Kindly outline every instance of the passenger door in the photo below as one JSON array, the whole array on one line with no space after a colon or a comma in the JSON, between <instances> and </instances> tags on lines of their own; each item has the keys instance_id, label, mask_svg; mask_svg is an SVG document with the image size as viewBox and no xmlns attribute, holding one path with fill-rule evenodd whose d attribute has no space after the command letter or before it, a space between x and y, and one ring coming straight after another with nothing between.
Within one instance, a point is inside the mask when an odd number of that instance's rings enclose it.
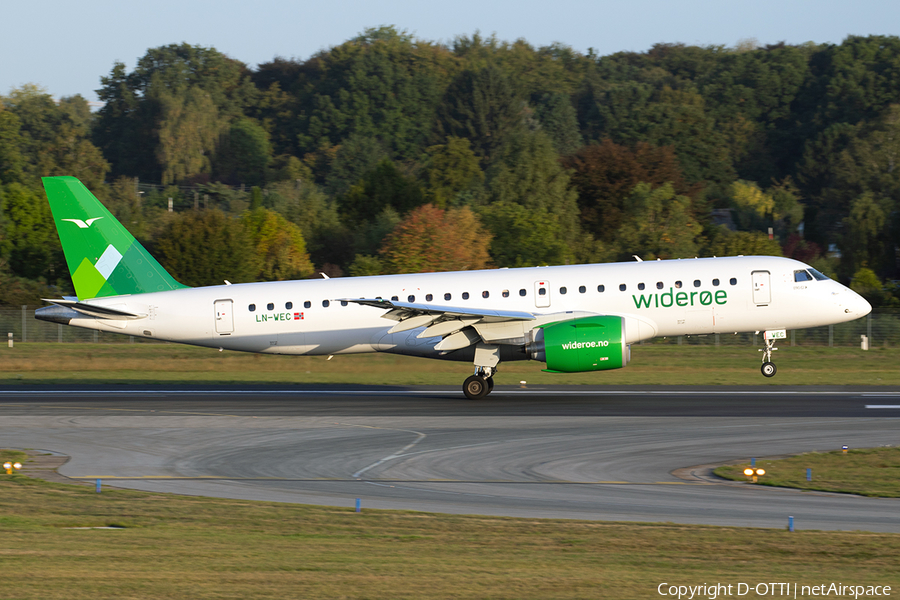
<instances>
[{"instance_id":1,"label":"passenger door","mask_svg":"<svg viewBox=\"0 0 900 600\"><path fill-rule=\"evenodd\" d=\"M753 297L753 302L758 306L768 305L771 301L770 275L770 271L752 271Z\"/></svg>"},{"instance_id":2,"label":"passenger door","mask_svg":"<svg viewBox=\"0 0 900 600\"><path fill-rule=\"evenodd\" d=\"M216 300L214 304L215 308L215 320L216 332L221 335L229 335L234 332L233 315L233 303L231 299L225 299L221 300Z\"/></svg>"}]
</instances>

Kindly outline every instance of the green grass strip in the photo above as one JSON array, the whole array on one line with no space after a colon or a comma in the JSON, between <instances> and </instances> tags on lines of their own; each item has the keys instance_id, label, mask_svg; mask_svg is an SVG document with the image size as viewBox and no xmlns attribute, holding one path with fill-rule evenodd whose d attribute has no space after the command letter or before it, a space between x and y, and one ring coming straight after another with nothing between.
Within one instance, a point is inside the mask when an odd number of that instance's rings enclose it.
<instances>
[{"instance_id":1,"label":"green grass strip","mask_svg":"<svg viewBox=\"0 0 900 600\"><path fill-rule=\"evenodd\" d=\"M867 449L849 449L846 454L841 450L826 452L814 452L783 459L770 460L764 459L756 461L756 467L764 469L767 473L758 479L758 484L772 486L855 494L873 497L900 498L900 447L884 447ZM749 460L746 464L718 467L714 473L725 478L735 480L748 480L742 471L750 466ZM807 469L811 469L811 481L806 480Z\"/></svg>"},{"instance_id":2,"label":"green grass strip","mask_svg":"<svg viewBox=\"0 0 900 600\"><path fill-rule=\"evenodd\" d=\"M180 383L191 382L307 384L425 385L429 384L459 386L471 372L471 364L382 354L339 355L328 361L326 357L286 356L239 353L174 344L151 343L131 344L84 344L28 343L0 349L0 383L137 383ZM632 346L632 362L623 369L571 374L543 373L544 363L525 361L502 363L495 381L498 385L550 385L554 384L621 385L845 385L865 386L900 385L900 348L880 348L866 352L853 348L801 347L784 346L775 356L779 374L769 379L759 374L760 355L753 346L706 346L649 344Z\"/></svg>"},{"instance_id":3,"label":"green grass strip","mask_svg":"<svg viewBox=\"0 0 900 600\"><path fill-rule=\"evenodd\" d=\"M156 599L413 598L654 598L659 583L684 584L790 581L811 585L830 582L900 587L897 558L900 554L900 535L851 532L788 531L776 529L619 523L445 515L413 512L368 510L355 514L349 497L347 509L170 495L106 488L98 495L92 487L50 483L15 475L0 478L0 597L23 600L152 598ZM68 528L121 526L118 530Z\"/></svg>"}]
</instances>

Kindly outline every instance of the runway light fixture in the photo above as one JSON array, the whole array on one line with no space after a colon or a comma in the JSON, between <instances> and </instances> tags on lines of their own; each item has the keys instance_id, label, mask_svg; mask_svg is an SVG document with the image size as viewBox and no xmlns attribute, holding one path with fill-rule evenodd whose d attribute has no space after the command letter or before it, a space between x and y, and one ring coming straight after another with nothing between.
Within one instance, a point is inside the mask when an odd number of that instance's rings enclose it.
<instances>
[{"instance_id":1,"label":"runway light fixture","mask_svg":"<svg viewBox=\"0 0 900 600\"><path fill-rule=\"evenodd\" d=\"M8 461L3 464L4 469L6 470L6 474L11 475L13 472L13 468L17 471L21 469L22 465L18 462L13 463Z\"/></svg>"},{"instance_id":2,"label":"runway light fixture","mask_svg":"<svg viewBox=\"0 0 900 600\"><path fill-rule=\"evenodd\" d=\"M753 483L757 483L757 478L766 474L765 470L761 468L746 468L743 470L743 474L748 477L751 477Z\"/></svg>"}]
</instances>

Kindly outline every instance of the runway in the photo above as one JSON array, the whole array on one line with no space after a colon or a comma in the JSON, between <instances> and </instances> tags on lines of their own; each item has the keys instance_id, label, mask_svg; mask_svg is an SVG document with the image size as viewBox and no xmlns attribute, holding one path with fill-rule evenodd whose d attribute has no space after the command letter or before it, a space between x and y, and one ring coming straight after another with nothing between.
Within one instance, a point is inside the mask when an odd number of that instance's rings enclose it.
<instances>
[{"instance_id":1,"label":"runway","mask_svg":"<svg viewBox=\"0 0 900 600\"><path fill-rule=\"evenodd\" d=\"M782 528L790 515L799 529L852 529L900 532L900 500L768 488L717 481L701 466L754 457L795 454L807 451L900 444L900 389L787 387L733 388L619 388L566 386L542 388L498 388L486 399L468 402L456 388L320 387L80 387L54 388L0 387L0 447L35 448L66 454L72 459L59 470L68 477L103 480L108 485L153 491L352 507L358 497L363 507L510 516L689 523Z\"/></svg>"}]
</instances>

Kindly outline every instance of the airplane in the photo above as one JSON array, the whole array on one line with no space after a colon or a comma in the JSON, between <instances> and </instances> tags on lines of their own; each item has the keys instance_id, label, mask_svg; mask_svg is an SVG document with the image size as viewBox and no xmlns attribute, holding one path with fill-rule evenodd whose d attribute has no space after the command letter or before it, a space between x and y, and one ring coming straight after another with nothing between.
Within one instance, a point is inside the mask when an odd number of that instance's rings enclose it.
<instances>
[{"instance_id":1,"label":"airplane","mask_svg":"<svg viewBox=\"0 0 900 600\"><path fill-rule=\"evenodd\" d=\"M463 382L464 396L474 400L490 394L499 364L506 361L533 360L546 363L545 371L572 373L624 368L630 360L632 344L657 337L764 331L761 373L770 378L777 372L771 356L776 340L786 338L786 330L831 325L866 316L872 308L864 298L806 264L784 257L744 256L632 262L338 278L233 284L191 288L177 282L76 177L45 177L43 182L76 292L35 311L37 319L89 329L214 348L267 354L324 355L381 352L471 363L475 372Z\"/></svg>"}]
</instances>

